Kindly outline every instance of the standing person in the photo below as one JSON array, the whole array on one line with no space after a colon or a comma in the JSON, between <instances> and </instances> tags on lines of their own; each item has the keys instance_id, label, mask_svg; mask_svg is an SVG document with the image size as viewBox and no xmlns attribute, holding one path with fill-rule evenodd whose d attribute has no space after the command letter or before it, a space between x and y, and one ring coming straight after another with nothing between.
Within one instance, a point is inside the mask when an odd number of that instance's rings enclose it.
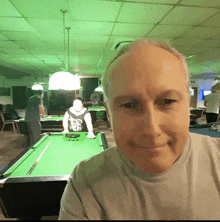
<instances>
[{"instance_id":1,"label":"standing person","mask_svg":"<svg viewBox=\"0 0 220 222\"><path fill-rule=\"evenodd\" d=\"M77 131L75 132L86 131L87 131L88 128L88 133L87 137L90 138L95 138L95 136L93 132L93 129L91 115L87 109L88 108L83 107L83 100L79 97L77 97L73 102L73 106L68 109L65 114L63 120L63 124L64 130L62 133L72 132Z\"/></svg>"},{"instance_id":2,"label":"standing person","mask_svg":"<svg viewBox=\"0 0 220 222\"><path fill-rule=\"evenodd\" d=\"M140 39L122 48L108 66L102 80L106 111L111 125L116 146L108 149L86 160L81 161L75 168L69 178L61 200L59 219L64 220L155 220L161 219L188 220L216 220L220 218L220 138L214 138L204 135L189 132L189 124L190 92L189 88L190 78L185 57L166 43L150 39Z\"/></svg>"},{"instance_id":3,"label":"standing person","mask_svg":"<svg viewBox=\"0 0 220 222\"><path fill-rule=\"evenodd\" d=\"M92 105L94 106L98 106L99 101L101 100L101 96L99 92L95 92L91 94L90 97L91 102L92 100Z\"/></svg>"},{"instance_id":4,"label":"standing person","mask_svg":"<svg viewBox=\"0 0 220 222\"><path fill-rule=\"evenodd\" d=\"M29 99L27 103L26 113L25 116L25 120L27 123L28 135L29 141L29 145L32 146L37 142L40 136L41 132L41 130L40 117L44 117L45 115L43 103L43 95L44 95L43 91L39 90L34 90L34 95L31 97Z\"/></svg>"},{"instance_id":5,"label":"standing person","mask_svg":"<svg viewBox=\"0 0 220 222\"><path fill-rule=\"evenodd\" d=\"M206 96L204 102L204 106L206 106L207 107L206 112L206 117L207 123L212 123L213 121L213 123L217 121L219 113L220 101L220 95L215 92L217 91L213 90L212 89L212 93Z\"/></svg>"}]
</instances>

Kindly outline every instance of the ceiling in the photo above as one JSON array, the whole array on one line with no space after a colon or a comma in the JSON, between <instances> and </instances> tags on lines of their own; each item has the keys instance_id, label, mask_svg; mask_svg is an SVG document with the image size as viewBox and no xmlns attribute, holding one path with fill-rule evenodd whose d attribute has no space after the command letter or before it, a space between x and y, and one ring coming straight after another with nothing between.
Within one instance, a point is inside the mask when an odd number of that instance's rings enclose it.
<instances>
[{"instance_id":1,"label":"ceiling","mask_svg":"<svg viewBox=\"0 0 220 222\"><path fill-rule=\"evenodd\" d=\"M66 9L65 18L65 27L72 27L69 31L69 71L73 73L78 73L82 76L99 76L104 73L106 67L109 61L115 54L114 46L119 42L124 41L132 41L141 38L146 37L169 41L172 46L188 57L194 55L187 59L191 77L204 78L213 78L216 74L220 74L220 0L111 0L0 0L0 66L6 67L15 70L22 71L24 75L36 77L43 77L61 70L64 61L66 57L64 51L63 14L59 9ZM6 78L21 78L17 72L15 77L15 75L6 76ZM66 31L66 41L68 36Z\"/></svg>"}]
</instances>

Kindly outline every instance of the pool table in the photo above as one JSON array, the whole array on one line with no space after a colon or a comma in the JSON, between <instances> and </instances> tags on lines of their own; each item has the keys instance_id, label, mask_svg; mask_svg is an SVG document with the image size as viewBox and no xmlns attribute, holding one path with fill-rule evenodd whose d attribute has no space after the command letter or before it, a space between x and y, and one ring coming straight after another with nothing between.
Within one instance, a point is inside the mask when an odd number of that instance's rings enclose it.
<instances>
[{"instance_id":1,"label":"pool table","mask_svg":"<svg viewBox=\"0 0 220 222\"><path fill-rule=\"evenodd\" d=\"M41 119L42 132L59 132L63 131L63 127L62 122L64 115L47 115L45 118ZM88 107L88 109L91 115L92 121L93 126L98 117L102 117L104 119L102 120L107 120L106 114L106 110L104 106L96 106L92 107ZM27 132L27 126L25 120L25 118L22 118L18 120L14 120L17 125L20 132L18 133L26 134Z\"/></svg>"},{"instance_id":2,"label":"pool table","mask_svg":"<svg viewBox=\"0 0 220 222\"><path fill-rule=\"evenodd\" d=\"M91 115L93 124L94 124L98 117L100 117L104 119L102 120L107 120L106 114L106 110L104 106L91 106L93 107L88 107L88 109Z\"/></svg>"},{"instance_id":3,"label":"pool table","mask_svg":"<svg viewBox=\"0 0 220 222\"><path fill-rule=\"evenodd\" d=\"M66 134L58 133L47 133L31 148L25 150L18 156L0 170L0 202L3 214L7 218L23 218L30 217L34 218L43 216L58 215L60 206L60 200L68 179L75 166L81 161L100 153L104 150L108 148L108 146L104 132L94 132L96 139L91 139L87 138L88 132L72 132L67 135L78 134L79 138L70 138L66 137ZM36 161L40 157L41 157L35 167L32 168ZM27 175L31 168L34 170L28 175Z\"/></svg>"},{"instance_id":4,"label":"pool table","mask_svg":"<svg viewBox=\"0 0 220 222\"><path fill-rule=\"evenodd\" d=\"M62 122L64 116L63 115L57 116L59 115L47 115L46 117L41 119L42 132L54 131L59 132L63 131L63 127ZM17 125L20 132L18 132L24 134L27 133L27 126L25 120L25 118L22 118L18 120L14 120Z\"/></svg>"}]
</instances>

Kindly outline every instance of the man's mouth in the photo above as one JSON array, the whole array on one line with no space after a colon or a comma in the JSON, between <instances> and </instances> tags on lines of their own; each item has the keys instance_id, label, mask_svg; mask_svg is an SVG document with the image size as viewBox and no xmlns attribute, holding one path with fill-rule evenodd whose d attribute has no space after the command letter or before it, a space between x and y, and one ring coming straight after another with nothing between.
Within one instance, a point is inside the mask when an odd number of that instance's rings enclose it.
<instances>
[{"instance_id":1,"label":"man's mouth","mask_svg":"<svg viewBox=\"0 0 220 222\"><path fill-rule=\"evenodd\" d=\"M157 144L152 146L148 146L144 145L143 147L143 145L139 145L133 142L130 142L130 145L133 147L142 148L153 149L165 146L165 144Z\"/></svg>"}]
</instances>

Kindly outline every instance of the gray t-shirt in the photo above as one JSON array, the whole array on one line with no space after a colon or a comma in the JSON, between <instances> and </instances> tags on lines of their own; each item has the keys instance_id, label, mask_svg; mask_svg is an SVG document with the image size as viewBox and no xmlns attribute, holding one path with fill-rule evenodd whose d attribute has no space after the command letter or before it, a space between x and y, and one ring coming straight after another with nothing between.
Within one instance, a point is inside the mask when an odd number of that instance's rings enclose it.
<instances>
[{"instance_id":1,"label":"gray t-shirt","mask_svg":"<svg viewBox=\"0 0 220 222\"><path fill-rule=\"evenodd\" d=\"M215 220L220 219L220 138L214 138L207 136L193 133L189 133L189 138L186 146L180 158L166 171L159 174L155 174L144 172L135 165L115 147L106 150L101 153L79 163L75 168L69 179L61 200L61 205L59 219L64 220L72 219L107 220L152 220L163 219L186 220L198 220L202 219Z\"/></svg>"},{"instance_id":2,"label":"gray t-shirt","mask_svg":"<svg viewBox=\"0 0 220 222\"><path fill-rule=\"evenodd\" d=\"M28 122L36 122L40 121L39 106L41 103L41 99L39 95L35 95L31 97L30 97L27 103L25 118L25 121Z\"/></svg>"}]
</instances>

